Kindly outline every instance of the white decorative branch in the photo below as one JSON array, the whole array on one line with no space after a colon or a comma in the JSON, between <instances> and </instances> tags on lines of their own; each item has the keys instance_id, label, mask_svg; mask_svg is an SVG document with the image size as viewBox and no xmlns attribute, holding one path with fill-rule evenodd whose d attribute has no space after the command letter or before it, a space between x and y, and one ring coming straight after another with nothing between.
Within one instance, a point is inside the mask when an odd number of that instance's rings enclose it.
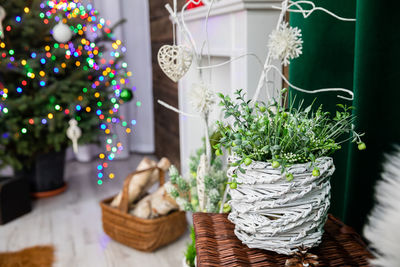
<instances>
[{"instance_id":1,"label":"white decorative branch","mask_svg":"<svg viewBox=\"0 0 400 267\"><path fill-rule=\"evenodd\" d=\"M308 18L314 11L322 11L335 18L342 21L354 22L357 19L351 18L345 18L338 15L324 8L320 7L316 7L314 3L311 1L300 1L292 2L294 1L289 1L289 5L287 7L286 12L298 13L302 13L302 14L304 18ZM312 9L305 9L300 5L302 4L306 4L311 5ZM271 7L279 10L283 10L282 7L277 6L273 6ZM298 8L299 9L292 9L290 8L294 6Z\"/></svg>"},{"instance_id":2,"label":"white decorative branch","mask_svg":"<svg viewBox=\"0 0 400 267\"><path fill-rule=\"evenodd\" d=\"M183 13L181 14L182 19L179 19L177 15L177 10L175 9L173 10L170 5L171 4L166 4L165 7L170 14L174 24L176 24L178 28L186 38L188 41L191 47L192 52L197 61L198 59L197 55L198 56L196 44L190 32L187 28L183 18ZM190 2L188 2L182 7L182 12L184 12L185 8L187 7ZM175 2L174 5L175 7Z\"/></svg>"},{"instance_id":3,"label":"white decorative branch","mask_svg":"<svg viewBox=\"0 0 400 267\"><path fill-rule=\"evenodd\" d=\"M248 53L232 58L231 59L224 62L218 64L205 66L197 67L197 69L207 69L221 67L232 62L247 56L251 56L255 57L255 58L262 68L263 66L263 64L260 58L254 53Z\"/></svg>"},{"instance_id":4,"label":"white decorative branch","mask_svg":"<svg viewBox=\"0 0 400 267\"><path fill-rule=\"evenodd\" d=\"M275 8L281 10L281 13L278 20L277 25L277 30L283 21L284 15L287 12L295 12L302 13L303 17L306 18L310 16L313 12L319 10L324 12L339 20L346 21L355 21L355 19L349 18L345 18L341 17L330 11L324 8L320 7L316 7L312 1L298 1L294 2L292 1L286 0L282 2L282 7L272 6ZM349 100L353 100L354 98L353 92L347 89L339 88L329 88L321 89L310 91L300 88L289 83L287 79L282 75L281 71L271 64L271 50L269 50L264 66L264 69L261 74L258 85L252 100L253 104L258 98L261 90L268 82L268 72L272 69L276 70L279 73L283 80L289 84L291 88L295 89L302 92L312 94L322 92L335 91L339 91L348 93L351 97L350 98L338 95L338 97L344 99ZM302 7L301 4L306 4L311 5L311 9L307 10ZM299 9L291 9L291 7L296 7ZM267 92L268 95L268 89Z\"/></svg>"},{"instance_id":5,"label":"white decorative branch","mask_svg":"<svg viewBox=\"0 0 400 267\"><path fill-rule=\"evenodd\" d=\"M224 193L220 208L219 213L223 213L224 204L226 203L227 198L230 186L229 182L231 182L231 178L228 177L228 182L226 186L225 187Z\"/></svg>"},{"instance_id":6,"label":"white decorative branch","mask_svg":"<svg viewBox=\"0 0 400 267\"><path fill-rule=\"evenodd\" d=\"M274 65L268 65L264 70L264 73L266 69L267 70L272 69L277 72L280 76L291 88L302 92L311 94L325 92L344 92L350 95L350 97L340 96L342 95L337 95L338 98L340 98L351 101L354 99L354 94L351 90L343 88L324 88L313 90L307 90L299 87L289 82L287 79L279 69ZM214 65L199 67L196 68L201 69L215 68L223 66L241 58L248 56L254 56L257 60L257 61L262 67L262 62L258 56L252 53L247 53L231 59L227 61Z\"/></svg>"},{"instance_id":7,"label":"white decorative branch","mask_svg":"<svg viewBox=\"0 0 400 267\"><path fill-rule=\"evenodd\" d=\"M176 108L172 106L161 100L157 100L158 103L166 108L171 110L175 112L184 116L196 118L200 118L200 116L199 115L187 113Z\"/></svg>"},{"instance_id":8,"label":"white decorative branch","mask_svg":"<svg viewBox=\"0 0 400 267\"><path fill-rule=\"evenodd\" d=\"M257 100L262 88L269 83L268 74L271 69L277 72L284 81L292 88L305 93L312 94L323 92L343 92L349 94L350 98L338 94L339 99L354 100L354 95L352 91L342 88L325 88L309 91L294 85L288 81L279 68L271 64L272 59L274 56L269 49L264 65L261 61L255 54L249 53L236 57L219 64L211 65L208 29L208 20L215 0L207 0L208 9L205 21L205 28L206 38L199 51L192 34L186 25L184 17L185 11L190 3L199 5L202 0L189 0L182 8L180 15L177 14L177 0L174 0L173 5L173 10L169 4L165 6L171 16L174 26L175 24L182 34L188 41L193 55L196 60L201 79L203 80L201 69L210 69L220 67L231 62L247 56L254 56L262 67L262 71L260 77L255 93L252 100L253 104ZM272 7L281 10L276 27L277 32L284 21L285 12L300 13L307 19L314 11L321 11L341 21L355 21L355 19L342 17L322 7L316 7L312 1L301 0L296 2L288 0L283 0L281 7L274 6ZM207 146L206 152L209 163L211 161L210 148L208 132L208 113L202 112L198 115L187 113L176 108L158 99L158 103L171 110L185 116L203 119L206 125L206 140ZM208 66L201 66L201 59L205 46L207 50ZM229 190L229 185L227 185L222 202L224 203ZM267 90L267 97L270 98L270 90ZM175 44L175 26L174 27L174 46ZM305 8L304 5L310 5L309 9ZM211 83L211 70L210 72L210 85ZM220 210L223 211L223 203Z\"/></svg>"},{"instance_id":9,"label":"white decorative branch","mask_svg":"<svg viewBox=\"0 0 400 267\"><path fill-rule=\"evenodd\" d=\"M350 90L343 88L324 88L313 90L306 90L296 86L289 82L287 79L277 67L273 65L269 65L268 68L271 68L275 70L280 76L289 86L290 87L298 91L311 94L319 93L324 92L344 92L350 95L350 97L340 96L342 95L337 95L338 98L340 98L351 101L354 99L354 93Z\"/></svg>"}]
</instances>

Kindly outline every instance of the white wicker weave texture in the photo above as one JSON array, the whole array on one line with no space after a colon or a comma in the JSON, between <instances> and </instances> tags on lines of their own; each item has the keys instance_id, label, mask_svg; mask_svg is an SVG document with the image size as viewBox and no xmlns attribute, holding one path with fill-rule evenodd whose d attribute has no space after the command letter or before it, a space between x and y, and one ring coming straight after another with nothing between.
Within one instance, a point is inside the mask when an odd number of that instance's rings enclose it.
<instances>
[{"instance_id":1,"label":"white wicker weave texture","mask_svg":"<svg viewBox=\"0 0 400 267\"><path fill-rule=\"evenodd\" d=\"M289 183L279 169L272 168L271 163L254 161L250 166L241 166L246 170L245 174L241 173L236 166L228 169L228 176L232 180L232 174L237 173L238 188L230 191L232 199L229 203L233 207L228 219L235 224L235 235L250 248L258 248L273 251L282 254L292 254L300 247L310 248L318 245L321 241L324 226L330 204L330 177L335 169L332 158L328 157L317 158L315 164L320 169L320 176L316 177L312 175L311 163L293 165L286 170L295 176ZM233 161L234 157L230 157L228 161Z\"/></svg>"}]
</instances>

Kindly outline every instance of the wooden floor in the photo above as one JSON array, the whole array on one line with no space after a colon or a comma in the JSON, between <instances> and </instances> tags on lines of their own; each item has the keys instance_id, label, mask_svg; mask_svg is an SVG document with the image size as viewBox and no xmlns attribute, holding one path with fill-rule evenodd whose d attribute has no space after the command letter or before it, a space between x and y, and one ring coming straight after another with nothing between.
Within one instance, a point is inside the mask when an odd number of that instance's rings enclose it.
<instances>
[{"instance_id":1,"label":"wooden floor","mask_svg":"<svg viewBox=\"0 0 400 267\"><path fill-rule=\"evenodd\" d=\"M54 245L56 252L56 266L77 267L93 267L114 266L145 267L150 266L164 267L171 266L175 267L180 266L185 246L189 241L189 236L188 232L176 242L153 253L140 252L115 242L103 232L101 222L101 211L99 205L99 201L114 194L122 187L123 177L135 168L142 157L141 155L132 155L129 160L122 160L114 161L109 169L113 169L116 175L116 179L107 181L101 186L97 185L96 172L96 163L85 163L71 162L67 164L66 177L69 186L67 191L61 195L46 199L41 199L34 202L34 208L32 212L12 222L0 227L0 251L13 251L32 246L49 244Z\"/></svg>"}]
</instances>

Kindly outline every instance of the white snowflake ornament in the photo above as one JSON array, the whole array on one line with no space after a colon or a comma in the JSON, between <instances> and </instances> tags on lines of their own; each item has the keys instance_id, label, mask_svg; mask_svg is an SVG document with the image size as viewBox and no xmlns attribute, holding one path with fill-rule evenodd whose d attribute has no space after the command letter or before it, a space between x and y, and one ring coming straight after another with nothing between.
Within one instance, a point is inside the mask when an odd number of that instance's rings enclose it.
<instances>
[{"instance_id":1,"label":"white snowflake ornament","mask_svg":"<svg viewBox=\"0 0 400 267\"><path fill-rule=\"evenodd\" d=\"M287 22L283 22L279 27L279 29L274 31L270 34L269 39L268 47L270 51L272 58L281 60L282 64L285 66L289 65L291 60L298 57L302 54L302 44L303 42L301 38L302 37L301 30L296 27L294 28L289 26Z\"/></svg>"},{"instance_id":2,"label":"white snowflake ornament","mask_svg":"<svg viewBox=\"0 0 400 267\"><path fill-rule=\"evenodd\" d=\"M199 83L201 84L193 84L193 87L190 93L190 102L194 109L198 112L202 114L209 114L212 110L212 108L215 102L214 95L214 94L209 88L209 86L203 83Z\"/></svg>"}]
</instances>

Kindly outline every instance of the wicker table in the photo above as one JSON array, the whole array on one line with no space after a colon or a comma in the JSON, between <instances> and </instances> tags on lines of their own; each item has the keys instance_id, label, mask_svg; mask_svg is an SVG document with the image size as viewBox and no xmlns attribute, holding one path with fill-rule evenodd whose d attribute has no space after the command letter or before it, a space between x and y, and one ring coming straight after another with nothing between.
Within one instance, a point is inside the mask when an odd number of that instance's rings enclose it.
<instances>
[{"instance_id":1,"label":"wicker table","mask_svg":"<svg viewBox=\"0 0 400 267\"><path fill-rule=\"evenodd\" d=\"M290 258L290 256L280 255L276 253L258 249L250 249L241 243L234 234L234 225L227 218L226 214L195 213L193 216L194 225L196 236L197 262L198 267L208 266L285 266L286 259ZM320 246L309 251L318 256L319 266L368 266L368 258L372 257L359 235L350 228L337 219L330 215L325 227L325 232L323 237L323 241Z\"/></svg>"}]
</instances>

